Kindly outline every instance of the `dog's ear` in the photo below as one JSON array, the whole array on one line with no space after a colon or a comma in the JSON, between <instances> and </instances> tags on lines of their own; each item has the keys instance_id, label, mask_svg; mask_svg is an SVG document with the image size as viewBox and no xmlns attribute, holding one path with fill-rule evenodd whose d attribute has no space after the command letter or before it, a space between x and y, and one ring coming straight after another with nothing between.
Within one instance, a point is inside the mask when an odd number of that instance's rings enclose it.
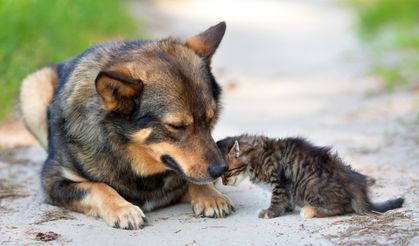
<instances>
[{"instance_id":1,"label":"dog's ear","mask_svg":"<svg viewBox=\"0 0 419 246\"><path fill-rule=\"evenodd\" d=\"M101 97L103 101L105 109L109 112L119 111L124 114L129 114L134 109L135 105L135 99L139 97L144 86L143 82L140 80L132 78L132 77L128 71L123 69L112 69L114 70L101 71L98 75L95 81L96 91Z\"/></svg>"},{"instance_id":2,"label":"dog's ear","mask_svg":"<svg viewBox=\"0 0 419 246\"><path fill-rule=\"evenodd\" d=\"M211 27L205 31L197 35L190 38L186 41L185 45L195 51L199 55L204 57L210 60L221 41L225 33L226 27L226 22L221 22L216 25Z\"/></svg>"}]
</instances>

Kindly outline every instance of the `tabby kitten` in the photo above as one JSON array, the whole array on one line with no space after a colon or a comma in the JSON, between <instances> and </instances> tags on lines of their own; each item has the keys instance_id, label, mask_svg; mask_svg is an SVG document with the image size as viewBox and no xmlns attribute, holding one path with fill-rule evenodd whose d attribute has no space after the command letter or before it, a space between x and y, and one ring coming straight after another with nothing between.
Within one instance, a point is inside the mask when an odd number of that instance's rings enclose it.
<instances>
[{"instance_id":1,"label":"tabby kitten","mask_svg":"<svg viewBox=\"0 0 419 246\"><path fill-rule=\"evenodd\" d=\"M236 137L230 137L217 142L218 146L223 154L229 169L222 177L223 185L237 185L248 175L254 184L266 184L272 191L272 196L269 208L261 210L259 218L274 218L294 209L295 205L302 207L300 214L303 218L322 217L337 215L354 212L358 214L381 213L391 209L400 208L404 201L403 197L378 204L372 203L368 196L368 183L374 181L353 170L340 159L336 153L332 153L330 148L314 146L309 142L302 138L271 139L263 136L256 136L243 135Z\"/></svg>"}]
</instances>

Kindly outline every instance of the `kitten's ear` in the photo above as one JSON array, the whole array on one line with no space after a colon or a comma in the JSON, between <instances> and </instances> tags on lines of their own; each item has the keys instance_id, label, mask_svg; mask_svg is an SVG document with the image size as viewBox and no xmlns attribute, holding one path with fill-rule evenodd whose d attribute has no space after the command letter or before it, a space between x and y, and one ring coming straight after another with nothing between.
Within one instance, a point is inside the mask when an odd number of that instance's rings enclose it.
<instances>
[{"instance_id":1,"label":"kitten's ear","mask_svg":"<svg viewBox=\"0 0 419 246\"><path fill-rule=\"evenodd\" d=\"M239 143L236 139L234 143L234 144L230 150L228 155L231 157L238 158L240 155L240 148Z\"/></svg>"}]
</instances>

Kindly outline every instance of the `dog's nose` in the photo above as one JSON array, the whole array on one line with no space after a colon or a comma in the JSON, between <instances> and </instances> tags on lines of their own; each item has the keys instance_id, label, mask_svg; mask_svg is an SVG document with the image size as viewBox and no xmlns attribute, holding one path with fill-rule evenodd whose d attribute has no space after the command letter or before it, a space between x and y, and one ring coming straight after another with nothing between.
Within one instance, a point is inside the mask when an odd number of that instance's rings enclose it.
<instances>
[{"instance_id":1,"label":"dog's nose","mask_svg":"<svg viewBox=\"0 0 419 246\"><path fill-rule=\"evenodd\" d=\"M211 177L215 179L219 177L225 172L228 170L228 166L227 165L223 163L224 164L218 164L210 165L208 169L208 173L209 173Z\"/></svg>"}]
</instances>

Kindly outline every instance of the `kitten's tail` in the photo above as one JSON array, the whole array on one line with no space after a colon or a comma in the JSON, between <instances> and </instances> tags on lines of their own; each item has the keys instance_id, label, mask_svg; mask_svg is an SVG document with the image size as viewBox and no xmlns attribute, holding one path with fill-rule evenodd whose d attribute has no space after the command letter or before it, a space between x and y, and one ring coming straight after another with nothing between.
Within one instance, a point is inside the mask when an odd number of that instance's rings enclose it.
<instances>
[{"instance_id":1,"label":"kitten's tail","mask_svg":"<svg viewBox=\"0 0 419 246\"><path fill-rule=\"evenodd\" d=\"M390 210L402 207L402 206L404 202L404 198L391 199L381 203L374 203L369 199L367 191L363 189L362 189L357 192L353 192L352 195L352 201L351 203L353 211L358 214L364 215L372 213L383 213L389 210Z\"/></svg>"},{"instance_id":2,"label":"kitten's tail","mask_svg":"<svg viewBox=\"0 0 419 246\"><path fill-rule=\"evenodd\" d=\"M359 214L364 215L372 213L383 213L389 210L390 210L402 207L402 206L404 202L404 198L391 199L381 203L374 203L370 202L368 198L364 198L356 199L356 198L352 200L352 208L354 209L355 213Z\"/></svg>"},{"instance_id":3,"label":"kitten's tail","mask_svg":"<svg viewBox=\"0 0 419 246\"><path fill-rule=\"evenodd\" d=\"M385 202L376 204L372 203L370 205L370 209L372 212L376 212L383 213L389 210L390 210L402 207L402 206L404 202L404 198L396 198L398 199L393 199L386 201Z\"/></svg>"}]
</instances>

